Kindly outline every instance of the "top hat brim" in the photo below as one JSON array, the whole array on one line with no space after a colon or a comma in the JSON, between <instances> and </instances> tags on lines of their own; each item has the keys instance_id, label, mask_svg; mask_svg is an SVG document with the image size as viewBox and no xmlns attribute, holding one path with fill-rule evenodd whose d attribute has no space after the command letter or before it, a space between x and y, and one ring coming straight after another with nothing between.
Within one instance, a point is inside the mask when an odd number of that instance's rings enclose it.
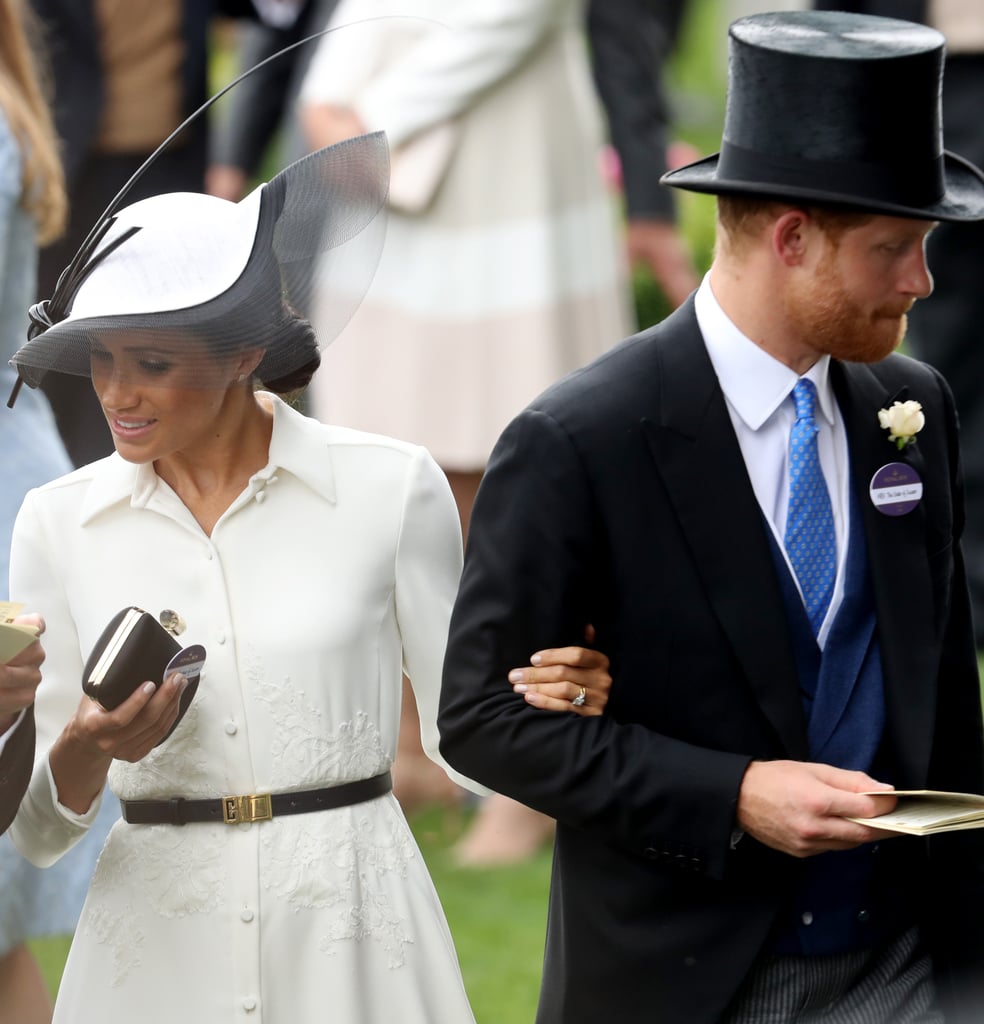
<instances>
[{"instance_id":1,"label":"top hat brim","mask_svg":"<svg viewBox=\"0 0 984 1024\"><path fill-rule=\"evenodd\" d=\"M874 194L860 194L857 189L793 184L764 174L760 176L730 176L719 173L721 152L661 175L660 184L695 192L718 195L752 195L797 203L806 202L831 205L868 212L915 219L959 222L984 220L984 176L974 165L953 153L944 150L943 159L944 195L937 200L918 205L894 202Z\"/></svg>"}]
</instances>

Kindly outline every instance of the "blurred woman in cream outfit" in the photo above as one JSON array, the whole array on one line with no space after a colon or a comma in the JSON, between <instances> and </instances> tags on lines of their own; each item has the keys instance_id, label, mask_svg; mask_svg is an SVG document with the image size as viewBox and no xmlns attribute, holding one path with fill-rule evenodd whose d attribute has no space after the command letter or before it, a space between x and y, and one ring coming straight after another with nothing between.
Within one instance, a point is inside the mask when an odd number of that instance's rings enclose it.
<instances>
[{"instance_id":1,"label":"blurred woman in cream outfit","mask_svg":"<svg viewBox=\"0 0 984 1024\"><path fill-rule=\"evenodd\" d=\"M326 371L311 389L314 414L331 421L396 436L426 446L449 477L466 534L473 497L492 446L509 419L550 383L586 363L631 331L630 297L616 215L597 168L604 133L585 48L583 0L341 0L332 24L360 25L321 40L301 92L301 115L312 149L365 130L385 129L394 155L387 246L368 296L325 360ZM549 831L549 823L494 799L483 810L498 821L466 856L479 860L521 858ZM411 751L400 750L406 784Z\"/></svg>"}]
</instances>

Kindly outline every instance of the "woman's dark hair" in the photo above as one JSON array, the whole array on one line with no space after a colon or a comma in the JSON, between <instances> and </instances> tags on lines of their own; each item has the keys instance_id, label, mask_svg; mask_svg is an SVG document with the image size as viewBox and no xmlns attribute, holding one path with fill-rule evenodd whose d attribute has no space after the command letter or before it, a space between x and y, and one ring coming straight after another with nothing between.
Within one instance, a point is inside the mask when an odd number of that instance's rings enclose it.
<instances>
[{"instance_id":1,"label":"woman's dark hair","mask_svg":"<svg viewBox=\"0 0 984 1024\"><path fill-rule=\"evenodd\" d=\"M264 355L254 373L254 377L268 390L278 395L288 395L306 388L321 363L321 358L316 334L310 322L283 306L283 319L274 329L272 339L266 344Z\"/></svg>"}]
</instances>

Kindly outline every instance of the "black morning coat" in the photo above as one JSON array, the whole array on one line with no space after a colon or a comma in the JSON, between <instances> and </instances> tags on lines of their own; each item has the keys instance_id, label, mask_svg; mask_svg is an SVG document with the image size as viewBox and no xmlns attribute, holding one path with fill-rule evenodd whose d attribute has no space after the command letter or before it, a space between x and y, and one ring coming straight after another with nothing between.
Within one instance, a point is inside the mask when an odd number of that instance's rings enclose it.
<instances>
[{"instance_id":1,"label":"black morning coat","mask_svg":"<svg viewBox=\"0 0 984 1024\"><path fill-rule=\"evenodd\" d=\"M808 759L805 724L783 602L763 519L690 300L664 322L632 338L547 391L507 427L494 452L475 504L461 585L451 624L439 722L446 759L465 774L558 819L538 1024L712 1024L718 1020L767 940L779 906L795 884L799 861L766 848L748 836L731 849L737 794L749 759ZM848 436L852 484L860 499L875 595L886 701L885 741L899 787L984 792L984 747L977 669L959 538L963 514L955 412L946 384L934 370L899 354L874 365L832 363L831 378ZM984 1019L984 831L964 831L931 839L899 838L880 844L899 870L898 900L910 901L933 955L940 993L976 1021ZM606 715L588 718L533 710L512 692L505 675L540 648L581 643L586 622L597 627L596 646L610 656L614 683ZM873 473L890 461L908 461L924 482L924 496L914 512L893 518L877 511L867 493ZM879 424L877 412L899 396L921 402L927 422L916 443L900 453Z\"/></svg>"}]
</instances>

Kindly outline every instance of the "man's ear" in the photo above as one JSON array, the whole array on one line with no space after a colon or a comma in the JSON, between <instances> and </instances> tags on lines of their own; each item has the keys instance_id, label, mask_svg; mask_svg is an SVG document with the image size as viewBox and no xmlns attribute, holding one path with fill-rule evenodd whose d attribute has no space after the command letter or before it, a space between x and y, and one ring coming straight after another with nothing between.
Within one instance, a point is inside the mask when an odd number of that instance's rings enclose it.
<instances>
[{"instance_id":1,"label":"man's ear","mask_svg":"<svg viewBox=\"0 0 984 1024\"><path fill-rule=\"evenodd\" d=\"M803 209L792 208L787 210L772 223L771 244L774 255L787 267L800 266L804 262L810 242L817 229L813 221Z\"/></svg>"}]
</instances>

